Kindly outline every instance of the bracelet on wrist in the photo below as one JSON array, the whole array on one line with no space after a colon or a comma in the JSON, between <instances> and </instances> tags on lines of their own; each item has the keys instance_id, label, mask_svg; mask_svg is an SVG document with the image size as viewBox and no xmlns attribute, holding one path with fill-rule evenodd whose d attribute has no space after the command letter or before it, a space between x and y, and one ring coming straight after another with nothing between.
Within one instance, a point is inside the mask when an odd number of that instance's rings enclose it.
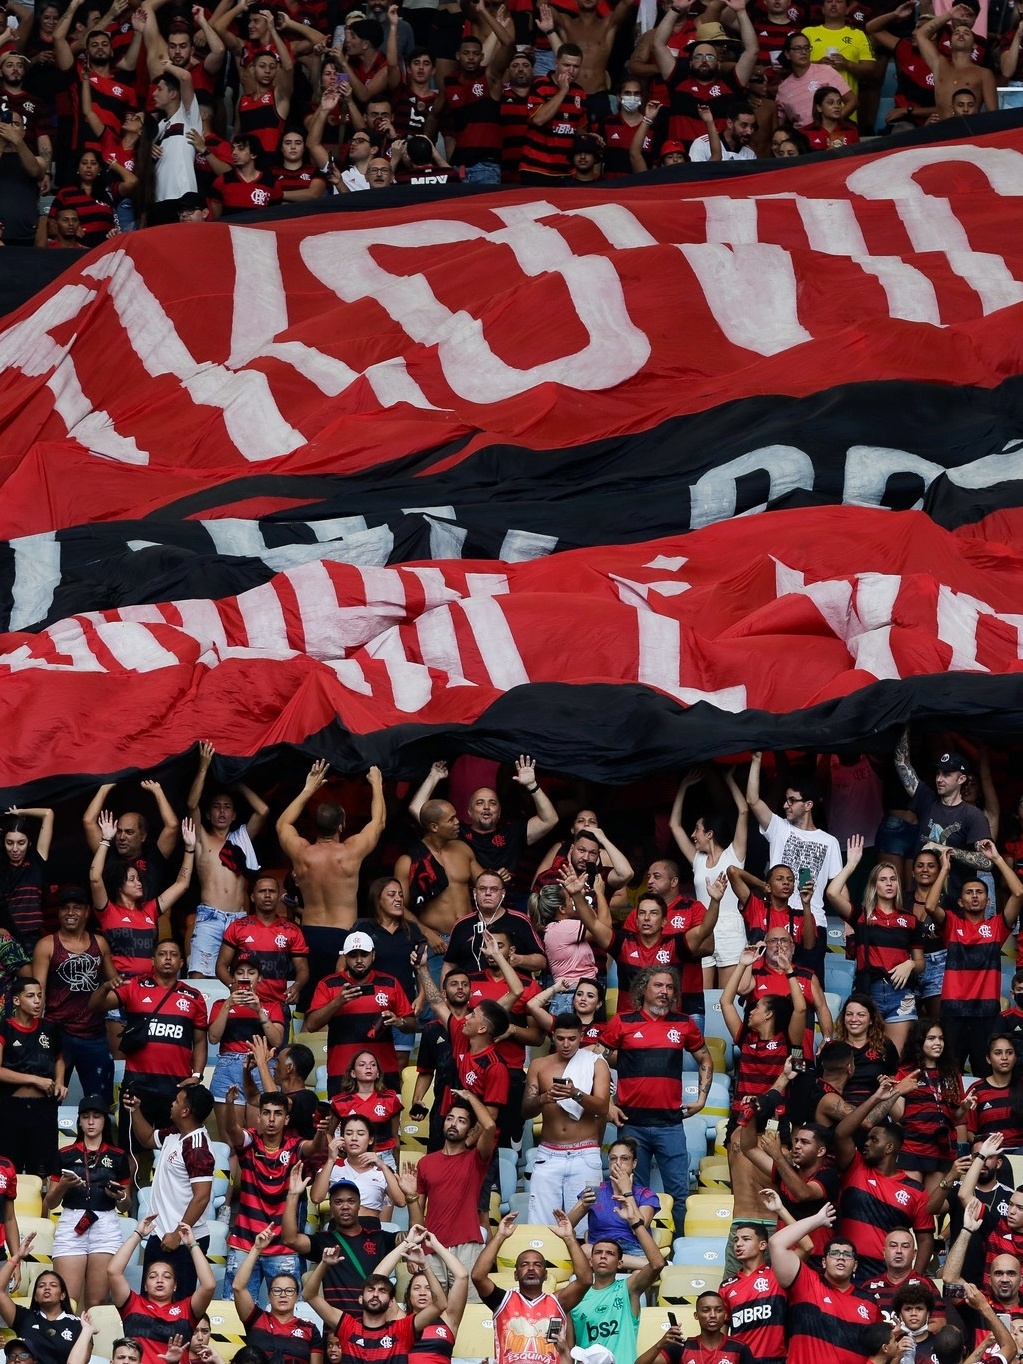
<instances>
[{"instance_id":1,"label":"bracelet on wrist","mask_svg":"<svg viewBox=\"0 0 1023 1364\"><path fill-rule=\"evenodd\" d=\"M637 1230L645 1225L642 1219L636 1221L629 1224L630 1229L634 1231Z\"/></svg>"},{"instance_id":2,"label":"bracelet on wrist","mask_svg":"<svg viewBox=\"0 0 1023 1364\"><path fill-rule=\"evenodd\" d=\"M538 783L534 783L531 787L527 787L527 792L531 794L535 794L540 788Z\"/></svg>"}]
</instances>

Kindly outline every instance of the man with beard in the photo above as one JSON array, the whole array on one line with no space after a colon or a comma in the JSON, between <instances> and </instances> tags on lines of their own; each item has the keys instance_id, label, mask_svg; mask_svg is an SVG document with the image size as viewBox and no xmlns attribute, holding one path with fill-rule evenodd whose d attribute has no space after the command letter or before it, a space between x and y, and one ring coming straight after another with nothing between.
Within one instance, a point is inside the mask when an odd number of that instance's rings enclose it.
<instances>
[{"instance_id":1,"label":"man with beard","mask_svg":"<svg viewBox=\"0 0 1023 1364\"><path fill-rule=\"evenodd\" d=\"M315 1033L327 1026L327 1084L329 1097L337 1094L352 1059L361 1051L369 1051L376 1059L386 1085L397 1090L401 1086L391 1028L412 1033L417 1025L412 1005L395 977L374 971L375 950L372 940L367 933L353 932L344 941L338 972L320 982L315 991L301 1031Z\"/></svg>"},{"instance_id":2,"label":"man with beard","mask_svg":"<svg viewBox=\"0 0 1023 1364\"><path fill-rule=\"evenodd\" d=\"M408 1202L410 1226L421 1224L471 1272L483 1244L477 1208L481 1191L489 1170L497 1136L496 1124L485 1104L469 1090L452 1088L450 1106L443 1120L443 1146L421 1158L415 1168L406 1167L401 1174L400 1181ZM443 1286L450 1287L451 1276L439 1257L431 1256L430 1264ZM479 1301L475 1286L470 1284L470 1300Z\"/></svg>"},{"instance_id":3,"label":"man with beard","mask_svg":"<svg viewBox=\"0 0 1023 1364\"><path fill-rule=\"evenodd\" d=\"M765 1130L758 1138L756 1124L750 1121L740 1130L739 1149L756 1171L756 1182L762 1186L765 1179L777 1187L782 1205L796 1220L809 1216L827 1202L837 1203L841 1187L841 1179L830 1158L829 1130L807 1122L793 1128L788 1154L783 1148L777 1131ZM827 1238L827 1229L820 1229L813 1243L812 1255L819 1261Z\"/></svg>"},{"instance_id":4,"label":"man with beard","mask_svg":"<svg viewBox=\"0 0 1023 1364\"><path fill-rule=\"evenodd\" d=\"M417 1061L417 1076L408 1115L413 1122L421 1122L427 1115L424 1099L432 1083L435 1097L431 1111L427 1147L430 1152L439 1149L443 1141L443 1102L446 1092L458 1084L457 1068L447 1025L435 1017L423 1024ZM461 1020L466 1017L471 986L468 972L456 966L445 977L441 988L450 1017Z\"/></svg>"},{"instance_id":5,"label":"man with beard","mask_svg":"<svg viewBox=\"0 0 1023 1364\"><path fill-rule=\"evenodd\" d=\"M720 159L724 161L756 159L756 153L750 144L757 129L756 116L751 106L744 101L736 100L729 107L725 116L725 126L720 132ZM705 133L693 141L689 154L691 162L705 162L713 159L709 133Z\"/></svg>"},{"instance_id":6,"label":"man with beard","mask_svg":"<svg viewBox=\"0 0 1023 1364\"><path fill-rule=\"evenodd\" d=\"M669 91L668 139L682 141L688 148L694 140L704 135L704 124L699 112L700 105L709 106L719 131L724 127L726 109L729 103L743 94L757 61L759 46L757 35L747 13L747 0L727 0L728 8L735 13L743 48L733 70L722 72L719 53L713 41L697 40L690 44L688 61L676 56L668 44L676 26L691 7L692 0L682 0L667 8L663 19L654 31L652 56ZM716 27L708 24L700 27L710 29Z\"/></svg>"},{"instance_id":7,"label":"man with beard","mask_svg":"<svg viewBox=\"0 0 1023 1364\"><path fill-rule=\"evenodd\" d=\"M519 165L527 129L527 113L528 97L534 76L534 65L528 54L520 51L511 59L507 72L507 81L503 89L499 109L499 119L502 132L502 183L519 183Z\"/></svg>"},{"instance_id":8,"label":"man with beard","mask_svg":"<svg viewBox=\"0 0 1023 1364\"><path fill-rule=\"evenodd\" d=\"M515 1288L506 1291L496 1286L490 1276L502 1246L512 1233L517 1214L510 1213L503 1217L496 1232L472 1268L472 1281L483 1303L493 1309L497 1364L508 1364L521 1358L555 1361L559 1356L559 1345L570 1351L574 1343L572 1323L568 1313L579 1304L592 1282L591 1268L565 1212L557 1208L552 1231L564 1241L572 1262L573 1278L552 1294L543 1291L547 1268L543 1251L535 1249L524 1250L517 1256L514 1268ZM556 1345L551 1337L554 1322L562 1323Z\"/></svg>"}]
</instances>

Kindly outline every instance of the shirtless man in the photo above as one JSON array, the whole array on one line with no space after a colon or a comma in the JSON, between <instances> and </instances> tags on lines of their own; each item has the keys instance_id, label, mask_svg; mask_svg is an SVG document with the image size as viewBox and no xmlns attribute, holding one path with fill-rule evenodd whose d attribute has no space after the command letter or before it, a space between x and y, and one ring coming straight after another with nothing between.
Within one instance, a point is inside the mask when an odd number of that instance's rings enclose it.
<instances>
[{"instance_id":1,"label":"shirtless man","mask_svg":"<svg viewBox=\"0 0 1023 1364\"><path fill-rule=\"evenodd\" d=\"M422 808L419 817L424 833L422 840L396 862L393 874L402 886L405 899L429 944L431 973L438 981L451 931L456 921L473 912L469 887L482 872L470 847L461 840L458 815L453 805L446 801L430 800Z\"/></svg>"},{"instance_id":2,"label":"shirtless man","mask_svg":"<svg viewBox=\"0 0 1023 1364\"><path fill-rule=\"evenodd\" d=\"M969 22L957 16L962 9L954 9L949 13L929 19L918 28L915 34L919 51L935 76L935 106L938 119L952 117L952 97L957 90L968 89L973 92L981 109L990 112L998 109L997 87L994 73L986 67L973 62L973 54L977 41ZM950 41L951 58L946 58L937 47L937 37L949 22L952 26Z\"/></svg>"},{"instance_id":3,"label":"shirtless man","mask_svg":"<svg viewBox=\"0 0 1023 1364\"><path fill-rule=\"evenodd\" d=\"M315 811L316 840L311 843L297 833L295 825L312 795L327 781L330 766L326 760L315 761L301 791L281 815L275 827L281 848L289 859L303 899L302 928L309 951L309 983L300 995L298 1008L305 1009L318 982L335 971L342 943L358 917L357 896L362 861L376 849L385 825L386 811L381 770L374 766L366 773L372 792L370 819L362 830L345 838L346 814L341 805L323 801Z\"/></svg>"},{"instance_id":4,"label":"shirtless man","mask_svg":"<svg viewBox=\"0 0 1023 1364\"><path fill-rule=\"evenodd\" d=\"M207 813L209 829L202 820L199 805L205 781L216 750L211 743L204 741L200 743L199 767L187 798L188 812L195 825L197 840L197 861L200 895L191 941L188 966L190 977L214 977L220 948L227 925L237 916L246 913L248 906L248 889L246 870L259 870L250 844L262 828L270 807L247 786L238 782L236 788L248 802L253 812L245 825L232 832L237 810L230 795L220 792L211 799Z\"/></svg>"},{"instance_id":5,"label":"shirtless man","mask_svg":"<svg viewBox=\"0 0 1023 1364\"><path fill-rule=\"evenodd\" d=\"M610 14L603 16L598 13L599 0L577 0L578 14L568 14L558 9L553 10L555 29L562 40L579 46L583 54L582 65L576 79L591 97L599 96L599 108L595 108L592 97L588 102L588 111L592 117L607 116L610 112L607 96L607 66L615 40L617 28L630 20L635 24L636 6L633 0L619 0Z\"/></svg>"},{"instance_id":6,"label":"shirtless man","mask_svg":"<svg viewBox=\"0 0 1023 1364\"><path fill-rule=\"evenodd\" d=\"M598 1187L602 1181L600 1145L607 1120L610 1097L610 1071L605 1059L590 1050L580 1050L583 1038L582 1024L574 1014L563 1014L555 1018L552 1033L554 1051L533 1061L527 1074L522 1113L526 1119L542 1114L540 1142L530 1187L528 1223L548 1223L555 1208L572 1207L578 1199L580 1189L588 1185Z\"/></svg>"}]
</instances>

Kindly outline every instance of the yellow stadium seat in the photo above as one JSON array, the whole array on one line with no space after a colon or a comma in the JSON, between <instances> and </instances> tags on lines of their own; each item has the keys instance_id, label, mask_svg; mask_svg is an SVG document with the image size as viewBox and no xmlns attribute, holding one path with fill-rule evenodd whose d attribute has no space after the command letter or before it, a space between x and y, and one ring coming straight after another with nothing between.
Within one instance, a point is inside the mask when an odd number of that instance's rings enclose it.
<instances>
[{"instance_id":1,"label":"yellow stadium seat","mask_svg":"<svg viewBox=\"0 0 1023 1364\"><path fill-rule=\"evenodd\" d=\"M727 1148L725 1142L725 1134L728 1124L728 1118L721 1118L716 1125L714 1150L714 1154L720 1156L727 1156Z\"/></svg>"},{"instance_id":2,"label":"yellow stadium seat","mask_svg":"<svg viewBox=\"0 0 1023 1364\"><path fill-rule=\"evenodd\" d=\"M681 1305L668 1309L661 1306L641 1308L636 1348L637 1355L644 1353L661 1340L670 1327L667 1313L670 1309L686 1334L695 1334L698 1329L694 1310L687 1306Z\"/></svg>"},{"instance_id":3,"label":"yellow stadium seat","mask_svg":"<svg viewBox=\"0 0 1023 1364\"><path fill-rule=\"evenodd\" d=\"M19 1229L23 1238L33 1233L35 1238L32 1245L30 1255L31 1260L48 1262L51 1260L56 1224L47 1217L19 1217Z\"/></svg>"},{"instance_id":4,"label":"yellow stadium seat","mask_svg":"<svg viewBox=\"0 0 1023 1364\"><path fill-rule=\"evenodd\" d=\"M429 1133L429 1113L435 1097L432 1083L422 1100L428 1111L426 1116L421 1122L416 1122L407 1115L412 1105L415 1086L419 1074L415 1066L406 1066L401 1073L401 1098L404 1111L399 1124L399 1137L401 1145L425 1149Z\"/></svg>"},{"instance_id":5,"label":"yellow stadium seat","mask_svg":"<svg viewBox=\"0 0 1023 1364\"><path fill-rule=\"evenodd\" d=\"M496 1351L492 1310L480 1304L469 1304L466 1308L457 1333L454 1348L454 1355L459 1358L484 1360L493 1358Z\"/></svg>"},{"instance_id":6,"label":"yellow stadium seat","mask_svg":"<svg viewBox=\"0 0 1023 1364\"><path fill-rule=\"evenodd\" d=\"M727 1044L723 1038L711 1037L705 1037L705 1043L713 1061L713 1068L716 1073L727 1073Z\"/></svg>"},{"instance_id":7,"label":"yellow stadium seat","mask_svg":"<svg viewBox=\"0 0 1023 1364\"><path fill-rule=\"evenodd\" d=\"M684 1231L685 1236L718 1236L727 1234L733 1215L733 1199L731 1195L712 1193L703 1194L697 1193L690 1196L687 1201Z\"/></svg>"},{"instance_id":8,"label":"yellow stadium seat","mask_svg":"<svg viewBox=\"0 0 1023 1364\"><path fill-rule=\"evenodd\" d=\"M727 1158L715 1155L703 1158L699 1165L698 1177L699 1187L717 1190L728 1190L730 1186L730 1173Z\"/></svg>"},{"instance_id":9,"label":"yellow stadium seat","mask_svg":"<svg viewBox=\"0 0 1023 1364\"><path fill-rule=\"evenodd\" d=\"M312 1033L304 1032L295 1034L295 1040L308 1047L313 1053L316 1066L325 1065L327 1057L327 1029Z\"/></svg>"},{"instance_id":10,"label":"yellow stadium seat","mask_svg":"<svg viewBox=\"0 0 1023 1364\"><path fill-rule=\"evenodd\" d=\"M220 1350L221 1342L244 1344L245 1330L233 1300L217 1299L211 1302L207 1312L211 1327L211 1336L216 1349Z\"/></svg>"},{"instance_id":11,"label":"yellow stadium seat","mask_svg":"<svg viewBox=\"0 0 1023 1364\"><path fill-rule=\"evenodd\" d=\"M608 1019L613 1018L617 1011L619 995L619 987L611 987L606 990L605 1003L605 1014Z\"/></svg>"},{"instance_id":12,"label":"yellow stadium seat","mask_svg":"<svg viewBox=\"0 0 1023 1364\"><path fill-rule=\"evenodd\" d=\"M110 1359L113 1353L113 1342L124 1335L120 1316L116 1308L108 1304L90 1308L90 1319L99 1328L93 1342L94 1355Z\"/></svg>"},{"instance_id":13,"label":"yellow stadium seat","mask_svg":"<svg viewBox=\"0 0 1023 1364\"><path fill-rule=\"evenodd\" d=\"M17 1292L14 1296L14 1300L27 1307L30 1301L34 1284L39 1275L50 1270L52 1265L45 1263L26 1261L21 1264L21 1273L20 1284Z\"/></svg>"},{"instance_id":14,"label":"yellow stadium seat","mask_svg":"<svg viewBox=\"0 0 1023 1364\"><path fill-rule=\"evenodd\" d=\"M569 1271L572 1261L565 1243L546 1226L538 1224L522 1224L515 1226L511 1236L503 1243L498 1252L497 1263L499 1269L513 1269L517 1256L525 1250L537 1250L542 1253L547 1264L550 1268L561 1267Z\"/></svg>"},{"instance_id":15,"label":"yellow stadium seat","mask_svg":"<svg viewBox=\"0 0 1023 1364\"><path fill-rule=\"evenodd\" d=\"M662 1272L659 1285L658 1306L673 1306L681 1302L694 1302L700 1293L719 1288L724 1276L724 1268L695 1265L669 1265Z\"/></svg>"}]
</instances>

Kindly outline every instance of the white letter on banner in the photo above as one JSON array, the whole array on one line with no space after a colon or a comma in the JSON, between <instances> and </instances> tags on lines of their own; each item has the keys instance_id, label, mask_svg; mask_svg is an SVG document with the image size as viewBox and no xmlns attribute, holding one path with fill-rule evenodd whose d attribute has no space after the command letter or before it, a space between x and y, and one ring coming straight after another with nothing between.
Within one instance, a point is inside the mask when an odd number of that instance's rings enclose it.
<instances>
[{"instance_id":1,"label":"white letter on banner","mask_svg":"<svg viewBox=\"0 0 1023 1364\"><path fill-rule=\"evenodd\" d=\"M881 680L900 678L891 649L892 615L902 580L900 576L871 573L854 575L853 582L842 579L806 583L803 573L776 560L776 589L779 598L788 594L802 595L811 600L837 638L845 644L856 666Z\"/></svg>"},{"instance_id":2,"label":"white letter on banner","mask_svg":"<svg viewBox=\"0 0 1023 1364\"><path fill-rule=\"evenodd\" d=\"M110 294L122 326L144 368L151 376L170 374L177 378L195 402L222 410L227 433L243 457L254 462L287 454L304 444L304 437L284 419L275 402L265 375L255 371L235 372L221 365L196 361L176 331L168 315L124 251L114 251L85 268L84 273L110 281Z\"/></svg>"},{"instance_id":3,"label":"white letter on banner","mask_svg":"<svg viewBox=\"0 0 1023 1364\"><path fill-rule=\"evenodd\" d=\"M789 252L778 246L758 243L742 245L733 249L716 243L678 245L704 294L708 307L727 339L735 345L762 355L773 355L812 340L813 336L799 322L795 273Z\"/></svg>"},{"instance_id":4,"label":"white letter on banner","mask_svg":"<svg viewBox=\"0 0 1023 1364\"><path fill-rule=\"evenodd\" d=\"M490 234L465 222L433 220L365 230L324 233L304 239L299 249L310 272L349 303L371 296L418 344L436 347L446 380L458 396L479 403L498 402L550 381L585 391L604 389L625 381L639 371L650 355L650 341L632 322L627 311L621 282L611 260L595 255L576 257L560 233L532 221L529 213L503 209L502 216L516 218L512 226ZM495 355L485 335L483 323L465 311L452 312L435 297L425 274L392 275L372 257L373 247L405 248L419 255L425 245L452 245L473 240L509 246L526 275L561 274L590 341L582 350L521 370Z\"/></svg>"},{"instance_id":5,"label":"white letter on banner","mask_svg":"<svg viewBox=\"0 0 1023 1364\"><path fill-rule=\"evenodd\" d=\"M746 688L741 685L710 692L681 686L682 648L680 623L672 617L660 614L651 604L650 595L678 595L689 589L690 584L676 581L641 583L611 574L621 602L636 612L638 643L637 681L660 690L687 705L705 702L725 711L738 712L746 707Z\"/></svg>"},{"instance_id":6,"label":"white letter on banner","mask_svg":"<svg viewBox=\"0 0 1023 1364\"><path fill-rule=\"evenodd\" d=\"M1023 614L1005 614L997 612L987 603L964 593L959 593L944 585L939 585L937 606L937 631L939 639L950 646L953 652L948 671L990 671L977 660L978 644L977 635L980 616L986 616L1010 626L1017 634L1017 658L1023 657Z\"/></svg>"},{"instance_id":7,"label":"white letter on banner","mask_svg":"<svg viewBox=\"0 0 1023 1364\"><path fill-rule=\"evenodd\" d=\"M690 491L690 529L696 529L734 517L737 509L737 482L740 477L759 472L767 472L769 479L769 502L800 488L811 492L814 484L814 469L810 456L796 447L777 445L756 449L708 471L693 484ZM764 510L763 506L749 510Z\"/></svg>"},{"instance_id":8,"label":"white letter on banner","mask_svg":"<svg viewBox=\"0 0 1023 1364\"><path fill-rule=\"evenodd\" d=\"M1023 285L1015 279L1001 255L973 251L966 232L947 200L925 193L913 177L924 166L960 161L976 166L986 177L993 191L1000 196L1015 198L1023 197L1023 155L1010 149L949 145L909 149L862 163L845 180L850 192L872 201L891 200L916 251L945 253L953 270L977 292L985 315L1023 301Z\"/></svg>"}]
</instances>

